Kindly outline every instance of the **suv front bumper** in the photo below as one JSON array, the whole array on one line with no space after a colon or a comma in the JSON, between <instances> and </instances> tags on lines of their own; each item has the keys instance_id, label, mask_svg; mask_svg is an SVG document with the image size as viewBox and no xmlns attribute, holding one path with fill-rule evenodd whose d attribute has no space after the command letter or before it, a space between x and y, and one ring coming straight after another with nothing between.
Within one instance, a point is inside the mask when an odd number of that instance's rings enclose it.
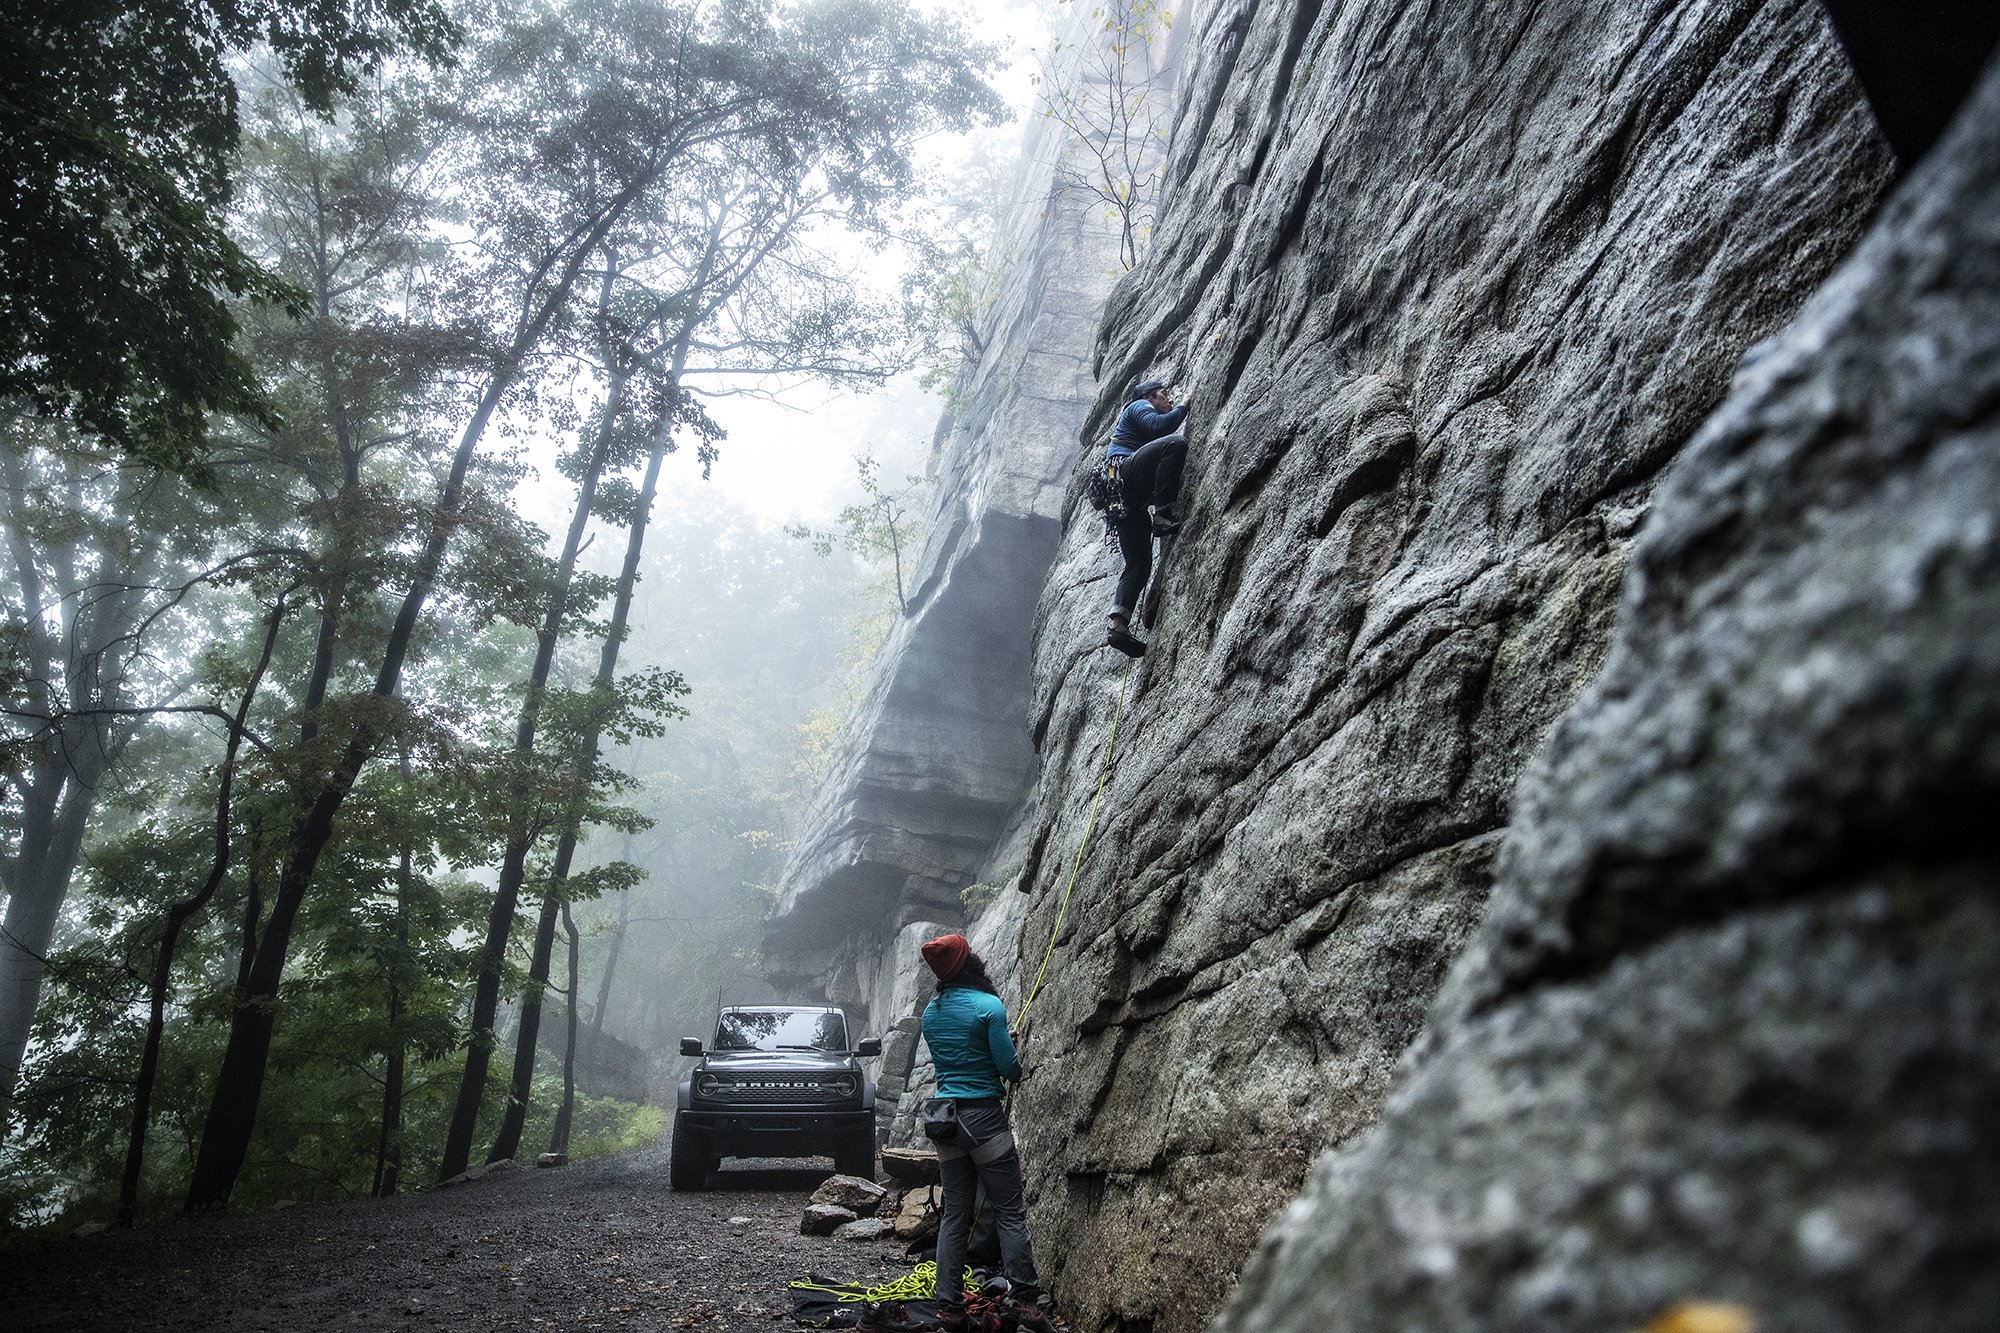
<instances>
[{"instance_id":1,"label":"suv front bumper","mask_svg":"<svg viewBox=\"0 0 2000 1333\"><path fill-rule=\"evenodd\" d=\"M704 1142L709 1150L724 1156L808 1156L831 1155L839 1138L863 1130L872 1137L877 1117L871 1109L828 1110L812 1108L704 1109L689 1108L678 1113L675 1132L690 1132Z\"/></svg>"}]
</instances>

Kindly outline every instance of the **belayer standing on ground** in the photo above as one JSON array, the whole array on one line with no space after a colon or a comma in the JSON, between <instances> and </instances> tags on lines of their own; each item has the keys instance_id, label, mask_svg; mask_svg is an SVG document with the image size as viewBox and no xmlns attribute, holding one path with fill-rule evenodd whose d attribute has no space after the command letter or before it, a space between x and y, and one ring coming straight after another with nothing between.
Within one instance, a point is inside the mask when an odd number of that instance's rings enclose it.
<instances>
[{"instance_id":1,"label":"belayer standing on ground","mask_svg":"<svg viewBox=\"0 0 2000 1333\"><path fill-rule=\"evenodd\" d=\"M1145 643L1132 634L1130 624L1153 568L1153 538L1170 535L1180 526L1176 509L1188 445L1182 428L1188 413L1187 405L1175 406L1165 383L1150 379L1135 386L1133 400L1124 408L1113 427L1106 449L1106 465L1115 467L1121 509L1112 521L1123 564L1109 617L1107 644L1135 658L1145 651Z\"/></svg>"},{"instance_id":2,"label":"belayer standing on ground","mask_svg":"<svg viewBox=\"0 0 2000 1333\"><path fill-rule=\"evenodd\" d=\"M1004 1083L1024 1076L1004 1008L984 965L963 935L949 934L926 942L921 952L937 980L937 993L922 1013L921 1026L937 1072L937 1096L923 1108L925 1129L937 1148L943 1200L936 1254L938 1317L944 1330L968 1328L962 1277L977 1192L982 1186L994 1216L1002 1257L1002 1272L1019 1307L1017 1326L1032 1333L1045 1333L1052 1328L1043 1305L1028 1232L1020 1162L1003 1101Z\"/></svg>"}]
</instances>

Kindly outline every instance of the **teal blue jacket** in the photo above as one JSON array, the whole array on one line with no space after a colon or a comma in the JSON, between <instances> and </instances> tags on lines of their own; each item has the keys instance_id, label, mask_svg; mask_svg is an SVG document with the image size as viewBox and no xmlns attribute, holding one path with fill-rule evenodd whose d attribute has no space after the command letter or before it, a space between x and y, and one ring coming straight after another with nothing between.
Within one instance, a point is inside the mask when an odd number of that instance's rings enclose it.
<instances>
[{"instance_id":1,"label":"teal blue jacket","mask_svg":"<svg viewBox=\"0 0 2000 1333\"><path fill-rule=\"evenodd\" d=\"M1004 1094L1003 1079L1018 1079L1022 1071L1009 1031L1004 1004L994 995L970 987L953 986L941 991L927 1006L921 1018L922 1032L936 1067L939 1097L954 1099L998 1098Z\"/></svg>"}]
</instances>

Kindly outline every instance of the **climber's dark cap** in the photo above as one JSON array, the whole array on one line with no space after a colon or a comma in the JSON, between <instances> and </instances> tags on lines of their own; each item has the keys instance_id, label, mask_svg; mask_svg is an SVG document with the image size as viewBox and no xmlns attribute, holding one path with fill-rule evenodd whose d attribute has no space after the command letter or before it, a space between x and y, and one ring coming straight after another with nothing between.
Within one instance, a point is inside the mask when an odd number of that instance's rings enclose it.
<instances>
[{"instance_id":1,"label":"climber's dark cap","mask_svg":"<svg viewBox=\"0 0 2000 1333\"><path fill-rule=\"evenodd\" d=\"M1145 398L1168 387L1165 383L1157 380L1148 380L1140 383L1134 389L1134 398Z\"/></svg>"}]
</instances>

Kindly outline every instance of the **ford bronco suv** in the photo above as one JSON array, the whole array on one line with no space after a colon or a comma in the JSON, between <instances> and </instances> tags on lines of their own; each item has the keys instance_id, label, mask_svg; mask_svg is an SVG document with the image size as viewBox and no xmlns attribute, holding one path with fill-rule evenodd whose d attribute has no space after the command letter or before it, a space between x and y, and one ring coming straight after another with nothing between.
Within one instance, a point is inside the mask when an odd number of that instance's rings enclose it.
<instances>
[{"instance_id":1,"label":"ford bronco suv","mask_svg":"<svg viewBox=\"0 0 2000 1333\"><path fill-rule=\"evenodd\" d=\"M700 1191L723 1157L831 1156L839 1173L873 1177L875 1164L875 1083L864 1076L859 1060L881 1054L880 1039L864 1038L850 1049L844 1012L825 1006L766 1005L726 1008L719 1014L713 1046L706 1049L698 1038L682 1038L681 1054L701 1058L680 1086L671 1147L669 1184L676 1191Z\"/></svg>"}]
</instances>

